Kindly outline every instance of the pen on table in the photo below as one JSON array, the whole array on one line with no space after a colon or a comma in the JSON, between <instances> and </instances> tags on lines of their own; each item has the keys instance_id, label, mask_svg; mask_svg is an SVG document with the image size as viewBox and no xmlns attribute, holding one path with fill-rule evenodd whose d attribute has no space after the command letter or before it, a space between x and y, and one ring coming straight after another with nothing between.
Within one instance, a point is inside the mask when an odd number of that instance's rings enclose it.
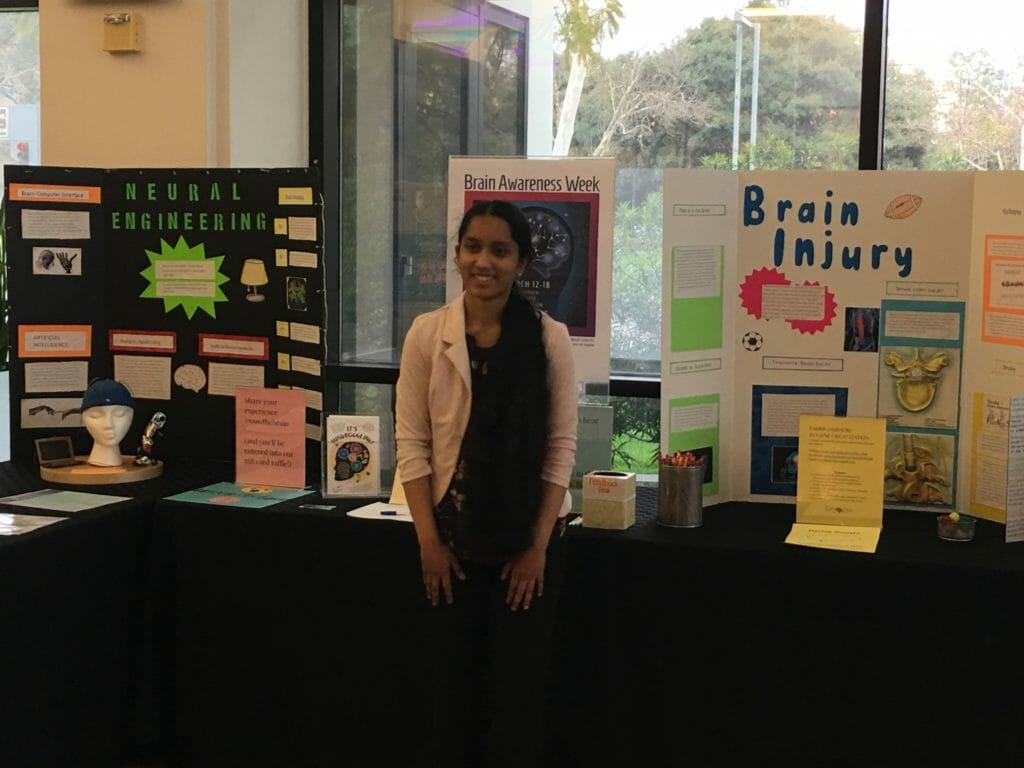
<instances>
[{"instance_id":1,"label":"pen on table","mask_svg":"<svg viewBox=\"0 0 1024 768\"><path fill-rule=\"evenodd\" d=\"M398 513L397 510L391 509L384 509L386 510L381 510L379 514L383 516L397 516Z\"/></svg>"}]
</instances>

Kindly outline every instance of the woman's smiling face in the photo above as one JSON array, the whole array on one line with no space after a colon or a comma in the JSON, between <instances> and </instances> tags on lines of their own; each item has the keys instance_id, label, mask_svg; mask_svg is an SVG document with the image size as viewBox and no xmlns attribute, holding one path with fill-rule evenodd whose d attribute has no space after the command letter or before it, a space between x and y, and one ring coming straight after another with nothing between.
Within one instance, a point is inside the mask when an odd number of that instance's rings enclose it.
<instances>
[{"instance_id":1,"label":"woman's smiling face","mask_svg":"<svg viewBox=\"0 0 1024 768\"><path fill-rule=\"evenodd\" d=\"M456 246L456 262L463 280L464 290L472 296L485 300L506 300L516 279L520 275L525 264L520 255L518 246L512 237L508 223L500 217L484 214L471 219L460 241Z\"/></svg>"}]
</instances>

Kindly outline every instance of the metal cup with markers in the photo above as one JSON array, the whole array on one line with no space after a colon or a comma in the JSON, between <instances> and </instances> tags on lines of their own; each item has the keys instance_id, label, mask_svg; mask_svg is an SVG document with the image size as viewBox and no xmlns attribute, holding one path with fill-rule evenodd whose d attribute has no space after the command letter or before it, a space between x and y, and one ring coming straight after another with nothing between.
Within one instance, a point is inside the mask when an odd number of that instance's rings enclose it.
<instances>
[{"instance_id":1,"label":"metal cup with markers","mask_svg":"<svg viewBox=\"0 0 1024 768\"><path fill-rule=\"evenodd\" d=\"M657 519L658 524L670 527L685 528L693 528L701 526L703 522L703 487L706 469L703 457L696 455L689 451L678 451L673 454L658 456L659 466L659 489Z\"/></svg>"}]
</instances>

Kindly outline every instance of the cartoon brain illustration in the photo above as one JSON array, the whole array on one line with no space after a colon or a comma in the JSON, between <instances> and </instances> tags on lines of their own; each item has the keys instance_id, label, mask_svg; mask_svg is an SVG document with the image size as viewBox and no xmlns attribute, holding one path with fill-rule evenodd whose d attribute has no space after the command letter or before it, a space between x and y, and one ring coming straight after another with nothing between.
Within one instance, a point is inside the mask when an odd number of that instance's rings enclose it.
<instances>
[{"instance_id":1,"label":"cartoon brain illustration","mask_svg":"<svg viewBox=\"0 0 1024 768\"><path fill-rule=\"evenodd\" d=\"M335 456L335 479L339 481L349 480L366 469L370 461L370 452L366 445L358 441L344 441L338 446Z\"/></svg>"},{"instance_id":2,"label":"cartoon brain illustration","mask_svg":"<svg viewBox=\"0 0 1024 768\"><path fill-rule=\"evenodd\" d=\"M174 380L177 385L195 392L201 391L206 385L206 376L202 368L196 365L190 364L185 364L176 369L174 376Z\"/></svg>"}]
</instances>

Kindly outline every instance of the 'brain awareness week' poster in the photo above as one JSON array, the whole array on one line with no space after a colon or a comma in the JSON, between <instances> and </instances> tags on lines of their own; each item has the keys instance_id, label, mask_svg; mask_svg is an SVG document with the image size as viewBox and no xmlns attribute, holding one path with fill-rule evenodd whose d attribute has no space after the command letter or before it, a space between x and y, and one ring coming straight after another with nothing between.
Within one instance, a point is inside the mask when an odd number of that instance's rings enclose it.
<instances>
[{"instance_id":1,"label":"'brain awareness week' poster","mask_svg":"<svg viewBox=\"0 0 1024 768\"><path fill-rule=\"evenodd\" d=\"M453 249L463 213L479 201L502 199L519 207L530 226L535 257L518 280L518 289L538 307L566 325L572 338L577 379L586 382L607 382L609 373L610 327L611 240L614 205L614 159L557 160L501 158L451 158L449 166L448 241ZM462 291L461 280L454 269L448 271L447 297L450 302ZM445 263L451 263L451 253Z\"/></svg>"}]
</instances>

